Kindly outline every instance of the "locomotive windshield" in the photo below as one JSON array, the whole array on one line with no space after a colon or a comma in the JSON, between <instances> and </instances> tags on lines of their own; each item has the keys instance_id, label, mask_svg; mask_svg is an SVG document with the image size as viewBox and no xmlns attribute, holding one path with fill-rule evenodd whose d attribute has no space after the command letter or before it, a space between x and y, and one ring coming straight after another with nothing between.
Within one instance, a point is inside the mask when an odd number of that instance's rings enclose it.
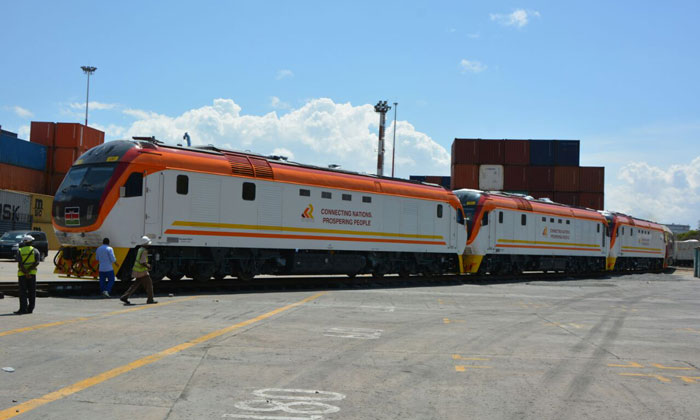
<instances>
[{"instance_id":1,"label":"locomotive windshield","mask_svg":"<svg viewBox=\"0 0 700 420\"><path fill-rule=\"evenodd\" d=\"M106 187L118 163L103 163L99 164L76 166L72 167L57 190L54 200L53 213L54 219L59 226L73 227L90 225L96 221L100 202L103 197Z\"/></svg>"},{"instance_id":2,"label":"locomotive windshield","mask_svg":"<svg viewBox=\"0 0 700 420\"><path fill-rule=\"evenodd\" d=\"M474 219L478 204L481 197L480 192L472 190L458 190L453 192L459 199L461 203L464 210L465 218L467 225L467 231L470 236L474 223Z\"/></svg>"}]
</instances>

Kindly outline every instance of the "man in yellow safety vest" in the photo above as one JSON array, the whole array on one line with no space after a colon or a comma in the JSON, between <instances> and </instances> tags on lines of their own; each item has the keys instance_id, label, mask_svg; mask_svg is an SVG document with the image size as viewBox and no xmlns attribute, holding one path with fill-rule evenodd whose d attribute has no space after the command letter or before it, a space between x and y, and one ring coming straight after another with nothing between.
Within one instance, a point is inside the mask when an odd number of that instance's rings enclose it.
<instances>
[{"instance_id":1,"label":"man in yellow safety vest","mask_svg":"<svg viewBox=\"0 0 700 420\"><path fill-rule=\"evenodd\" d=\"M147 248L151 243L150 237L144 236L140 240L131 276L135 278L135 282L129 288L119 299L127 305L131 304L128 299L142 284L145 289L147 294L147 304L153 304L157 303L154 299L152 281L149 274L149 271L151 267L148 261L148 253Z\"/></svg>"},{"instance_id":2,"label":"man in yellow safety vest","mask_svg":"<svg viewBox=\"0 0 700 420\"><path fill-rule=\"evenodd\" d=\"M19 310L14 312L16 314L28 314L33 312L35 306L36 290L36 279L37 267L41 258L39 251L30 245L35 239L29 235L25 235L22 240L15 257L18 263L19 302L20 306Z\"/></svg>"}]
</instances>

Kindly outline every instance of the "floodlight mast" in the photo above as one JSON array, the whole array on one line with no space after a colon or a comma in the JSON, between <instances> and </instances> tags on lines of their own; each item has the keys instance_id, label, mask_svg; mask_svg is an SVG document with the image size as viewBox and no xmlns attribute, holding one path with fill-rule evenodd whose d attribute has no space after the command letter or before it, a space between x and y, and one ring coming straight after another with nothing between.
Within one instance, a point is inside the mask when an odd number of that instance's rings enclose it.
<instances>
[{"instance_id":1,"label":"floodlight mast","mask_svg":"<svg viewBox=\"0 0 700 420\"><path fill-rule=\"evenodd\" d=\"M395 161L395 155L396 133L396 128L397 118L396 120L398 103L394 101L394 112L395 110L394 117L393 134L392 155L392 170L391 175L392 179L394 177Z\"/></svg>"},{"instance_id":2,"label":"floodlight mast","mask_svg":"<svg viewBox=\"0 0 700 420\"><path fill-rule=\"evenodd\" d=\"M379 135L378 159L377 160L377 176L383 176L384 156L384 144L385 126L385 122L386 112L392 108L387 105L387 101L380 101L375 105L374 110L380 114Z\"/></svg>"},{"instance_id":3,"label":"floodlight mast","mask_svg":"<svg viewBox=\"0 0 700 420\"><path fill-rule=\"evenodd\" d=\"M86 105L85 122L85 126L89 125L88 124L88 114L89 92L89 85L90 75L95 72L98 68L91 66L80 66L83 71L87 76L87 84Z\"/></svg>"}]
</instances>

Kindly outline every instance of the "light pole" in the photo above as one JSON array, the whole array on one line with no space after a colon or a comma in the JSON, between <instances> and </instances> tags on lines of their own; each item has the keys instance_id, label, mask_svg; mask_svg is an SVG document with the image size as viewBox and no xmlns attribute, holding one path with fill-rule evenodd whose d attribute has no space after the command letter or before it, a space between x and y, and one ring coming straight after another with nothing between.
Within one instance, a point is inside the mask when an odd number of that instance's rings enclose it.
<instances>
[{"instance_id":1,"label":"light pole","mask_svg":"<svg viewBox=\"0 0 700 420\"><path fill-rule=\"evenodd\" d=\"M387 101L379 101L374 108L375 112L380 113L379 136L378 156L377 163L377 176L383 176L384 158L384 142L385 120L385 115L387 111L391 109L391 107L387 105Z\"/></svg>"},{"instance_id":2,"label":"light pole","mask_svg":"<svg viewBox=\"0 0 700 420\"><path fill-rule=\"evenodd\" d=\"M81 66L81 68L86 75L87 73L87 86L86 105L85 122L85 126L89 125L88 124L88 113L89 91L89 85L90 75L95 72L98 68L91 66Z\"/></svg>"},{"instance_id":3,"label":"light pole","mask_svg":"<svg viewBox=\"0 0 700 420\"><path fill-rule=\"evenodd\" d=\"M394 166L395 156L395 150L396 128L396 120L398 102L394 102L394 112L395 110L394 117L393 135L392 156L392 170L391 175L393 179L394 176L394 172L395 164Z\"/></svg>"}]
</instances>

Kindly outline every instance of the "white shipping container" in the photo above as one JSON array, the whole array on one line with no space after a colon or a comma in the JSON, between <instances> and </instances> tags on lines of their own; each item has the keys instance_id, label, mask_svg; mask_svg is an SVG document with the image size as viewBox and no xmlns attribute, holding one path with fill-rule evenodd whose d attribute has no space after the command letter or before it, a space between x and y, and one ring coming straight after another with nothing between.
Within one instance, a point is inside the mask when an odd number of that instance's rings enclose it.
<instances>
[{"instance_id":1,"label":"white shipping container","mask_svg":"<svg viewBox=\"0 0 700 420\"><path fill-rule=\"evenodd\" d=\"M487 191L502 191L504 184L504 169L503 165L480 165L479 170L479 189Z\"/></svg>"},{"instance_id":2,"label":"white shipping container","mask_svg":"<svg viewBox=\"0 0 700 420\"><path fill-rule=\"evenodd\" d=\"M31 195L7 190L0 190L0 234L10 230L21 230L30 229L31 213Z\"/></svg>"},{"instance_id":3,"label":"white shipping container","mask_svg":"<svg viewBox=\"0 0 700 420\"><path fill-rule=\"evenodd\" d=\"M689 240L683 241L676 241L676 253L675 258L679 265L691 265L694 258L694 252L695 248L700 247L700 241L693 239Z\"/></svg>"}]
</instances>

